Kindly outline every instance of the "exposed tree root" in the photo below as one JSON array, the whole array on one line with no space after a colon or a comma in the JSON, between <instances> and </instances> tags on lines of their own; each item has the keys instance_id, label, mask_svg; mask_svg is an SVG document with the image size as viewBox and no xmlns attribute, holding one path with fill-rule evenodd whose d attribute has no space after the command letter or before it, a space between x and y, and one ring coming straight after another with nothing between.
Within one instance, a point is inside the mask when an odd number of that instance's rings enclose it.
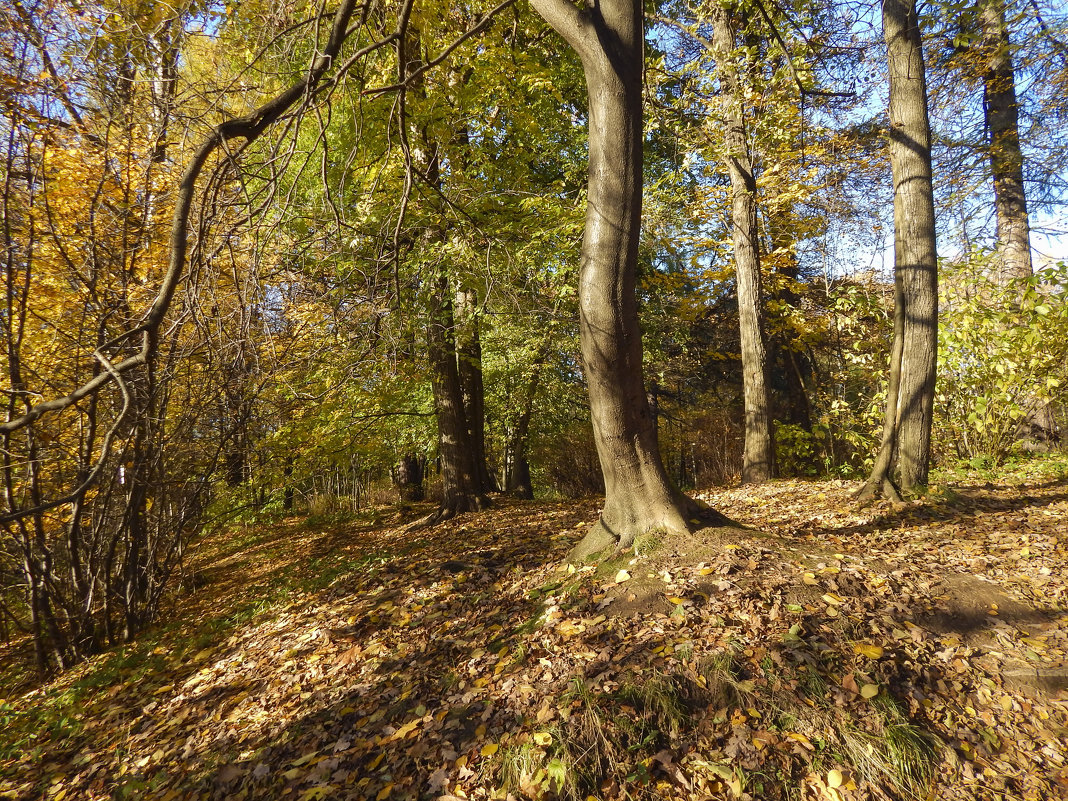
<instances>
[{"instance_id":1,"label":"exposed tree root","mask_svg":"<svg viewBox=\"0 0 1068 801\"><path fill-rule=\"evenodd\" d=\"M868 480L854 496L857 506L861 508L866 507L881 498L897 503L902 503L904 499L902 494L892 480L885 476L880 479L874 476Z\"/></svg>"},{"instance_id":2,"label":"exposed tree root","mask_svg":"<svg viewBox=\"0 0 1068 801\"><path fill-rule=\"evenodd\" d=\"M635 540L650 532L663 531L691 534L704 528L717 527L744 527L703 503L686 497L681 505L682 509L672 507L657 514L635 515L626 516L624 525L614 525L606 520L607 510L581 541L573 548L568 557L571 561L584 561L598 555L609 559L633 547Z\"/></svg>"},{"instance_id":3,"label":"exposed tree root","mask_svg":"<svg viewBox=\"0 0 1068 801\"><path fill-rule=\"evenodd\" d=\"M407 526L407 530L415 530L431 526L452 519L457 516L468 512L481 511L491 506L491 501L487 496L479 494L462 495L443 502L434 512L414 521Z\"/></svg>"}]
</instances>

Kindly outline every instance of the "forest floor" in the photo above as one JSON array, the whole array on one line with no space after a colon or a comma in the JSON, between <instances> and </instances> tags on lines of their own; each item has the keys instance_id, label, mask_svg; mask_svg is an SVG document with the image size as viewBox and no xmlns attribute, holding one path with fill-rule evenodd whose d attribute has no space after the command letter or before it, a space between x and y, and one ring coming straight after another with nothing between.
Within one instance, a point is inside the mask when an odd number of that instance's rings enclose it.
<instances>
[{"instance_id":1,"label":"forest floor","mask_svg":"<svg viewBox=\"0 0 1068 801\"><path fill-rule=\"evenodd\" d=\"M133 644L102 655L42 687L19 686L19 644L9 645L0 675L0 797L20 799L400 799L513 798L822 799L1068 799L1068 463L1046 458L991 477L961 475L920 502L854 509L854 482L783 480L765 486L712 490L701 497L750 529L678 541L647 542L610 564L569 565L566 553L597 517L598 502L499 502L490 510L412 532L396 510L379 510L369 519L328 524L297 520L221 530L197 545L186 582L157 628Z\"/></svg>"}]
</instances>

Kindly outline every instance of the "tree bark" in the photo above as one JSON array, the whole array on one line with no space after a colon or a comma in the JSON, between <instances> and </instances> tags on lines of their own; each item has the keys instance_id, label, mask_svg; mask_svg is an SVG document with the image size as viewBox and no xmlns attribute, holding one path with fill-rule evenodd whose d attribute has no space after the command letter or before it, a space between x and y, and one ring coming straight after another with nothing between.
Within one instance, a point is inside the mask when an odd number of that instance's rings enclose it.
<instances>
[{"instance_id":1,"label":"tree bark","mask_svg":"<svg viewBox=\"0 0 1068 801\"><path fill-rule=\"evenodd\" d=\"M743 483L763 483L775 475L774 437L767 377L768 364L763 315L763 292L757 222L756 185L746 132L739 75L734 65L735 34L729 10L715 4L711 11L713 26L713 44L722 90L726 97L725 125L726 163L732 187L732 230L739 316L744 405L744 447L741 479Z\"/></svg>"},{"instance_id":2,"label":"tree bark","mask_svg":"<svg viewBox=\"0 0 1068 801\"><path fill-rule=\"evenodd\" d=\"M408 453L401 457L395 468L393 480L402 501L409 502L422 501L424 497L424 467L423 460L413 453Z\"/></svg>"},{"instance_id":3,"label":"tree bark","mask_svg":"<svg viewBox=\"0 0 1068 801\"><path fill-rule=\"evenodd\" d=\"M1032 275L1029 222L1023 174L1024 158L1020 147L1018 109L1013 62L1003 0L980 0L979 14L983 63L984 107L988 137L989 159L993 180L998 239L999 276L1002 281Z\"/></svg>"},{"instance_id":4,"label":"tree bark","mask_svg":"<svg viewBox=\"0 0 1068 801\"><path fill-rule=\"evenodd\" d=\"M604 0L581 10L565 0L531 0L536 11L576 50L583 64L589 99L589 156L587 214L579 271L580 346L584 371L588 383L594 436L606 488L605 504L599 522L573 552L573 558L584 558L610 548L625 549L639 536L654 529L687 533L700 508L672 485L664 469L643 382L641 341L635 292L642 195L642 83L644 31L640 0Z\"/></svg>"},{"instance_id":5,"label":"tree bark","mask_svg":"<svg viewBox=\"0 0 1068 801\"><path fill-rule=\"evenodd\" d=\"M439 434L440 467L443 480L443 497L439 509L414 525L432 524L465 512L483 509L489 504L477 469L460 372L456 335L457 329L454 310L454 291L445 263L440 263L431 293L427 337L428 362ZM409 168L431 187L435 198L441 197L442 181L439 145L426 128L409 124L403 105L399 120L403 140L412 162ZM400 77L408 83L410 92L417 97L424 97L421 33L416 24L409 24L404 37L398 40L398 68ZM439 249L447 238L442 208L430 208L431 220L426 236L426 246ZM419 147L413 148L409 143L409 135L417 140Z\"/></svg>"},{"instance_id":6,"label":"tree bark","mask_svg":"<svg viewBox=\"0 0 1068 801\"><path fill-rule=\"evenodd\" d=\"M882 448L871 476L861 492L862 498L881 492L889 494L887 487L893 465L897 486L904 493L916 493L927 487L937 354L937 261L929 127L924 63L915 0L883 0L883 24L888 56L890 87L890 154L894 185L895 250L895 341L890 368L891 386L888 395ZM899 387L893 387L896 370L899 377Z\"/></svg>"},{"instance_id":7,"label":"tree bark","mask_svg":"<svg viewBox=\"0 0 1068 801\"><path fill-rule=\"evenodd\" d=\"M443 479L443 497L439 509L422 522L431 523L450 518L460 513L484 509L488 504L477 475L464 407L464 399L457 365L452 300L446 275L439 278L436 307L432 310L428 328L428 357L439 437L439 449L441 472Z\"/></svg>"},{"instance_id":8,"label":"tree bark","mask_svg":"<svg viewBox=\"0 0 1068 801\"><path fill-rule=\"evenodd\" d=\"M496 484L488 468L485 441L485 393L482 368L482 355L480 339L477 296L474 290L466 288L458 288L455 293L454 306L456 321L456 355L464 408L475 473L482 492L488 492L496 489Z\"/></svg>"},{"instance_id":9,"label":"tree bark","mask_svg":"<svg viewBox=\"0 0 1068 801\"><path fill-rule=\"evenodd\" d=\"M528 463L526 456L529 429L541 374L548 352L550 343L547 338L541 346L534 360L519 414L509 429L507 450L509 457L507 467L506 490L518 497L528 500L534 498Z\"/></svg>"}]
</instances>

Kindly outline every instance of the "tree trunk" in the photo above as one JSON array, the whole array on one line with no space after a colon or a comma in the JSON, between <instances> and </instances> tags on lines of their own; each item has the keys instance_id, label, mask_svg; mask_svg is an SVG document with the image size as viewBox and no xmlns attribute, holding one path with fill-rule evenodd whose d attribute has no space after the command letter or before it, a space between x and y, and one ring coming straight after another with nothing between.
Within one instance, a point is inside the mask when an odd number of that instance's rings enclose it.
<instances>
[{"instance_id":1,"label":"tree trunk","mask_svg":"<svg viewBox=\"0 0 1068 801\"><path fill-rule=\"evenodd\" d=\"M993 179L998 239L998 271L1002 281L1019 277L1029 277L1032 273L1028 216L1023 174L1024 159L1020 145L1017 101L1014 70L1005 11L1004 0L980 0L979 12L983 63L984 108L988 134L989 160Z\"/></svg>"},{"instance_id":2,"label":"tree trunk","mask_svg":"<svg viewBox=\"0 0 1068 801\"><path fill-rule=\"evenodd\" d=\"M686 533L699 506L673 487L663 466L643 382L642 351L635 290L641 213L643 128L642 119L643 24L640 0L605 0L581 10L566 0L531 0L535 9L578 52L584 67L589 99L589 160L587 212L579 275L579 319L582 362L589 389L593 433L606 488L605 504L599 522L573 552L573 558L583 558L610 548L627 549L638 536L655 529Z\"/></svg>"},{"instance_id":3,"label":"tree trunk","mask_svg":"<svg viewBox=\"0 0 1068 801\"><path fill-rule=\"evenodd\" d=\"M937 347L937 264L927 97L921 39L914 0L883 0L883 23L888 55L890 86L890 154L894 185L895 250L895 343L890 367L891 381L884 426L883 446L872 474L861 493L862 497L886 492L892 465L896 467L897 488L906 493L920 492L927 485L934 396ZM899 387L893 387L895 371L899 374Z\"/></svg>"},{"instance_id":4,"label":"tree trunk","mask_svg":"<svg viewBox=\"0 0 1068 801\"><path fill-rule=\"evenodd\" d=\"M424 466L423 461L413 453L408 453L401 458L396 466L394 474L394 483L398 490L401 500L407 502L421 501L424 497Z\"/></svg>"},{"instance_id":5,"label":"tree trunk","mask_svg":"<svg viewBox=\"0 0 1068 801\"><path fill-rule=\"evenodd\" d=\"M476 293L473 289L459 288L455 292L456 341L456 355L466 421L476 477L482 491L487 492L496 489L496 483L488 469L485 442L485 394L482 369L482 358Z\"/></svg>"},{"instance_id":6,"label":"tree trunk","mask_svg":"<svg viewBox=\"0 0 1068 801\"><path fill-rule=\"evenodd\" d=\"M483 509L488 505L484 487L477 470L459 370L453 301L454 295L446 264L441 263L432 289L427 330L428 362L438 426L440 470L443 478L443 496L441 504L435 512L420 521L416 525L432 524L464 512ZM442 181L439 145L425 127L410 126L402 110L399 121L407 149L411 154L413 170L434 190L433 197L441 197ZM400 74L406 79L413 76L409 91L416 97L424 97L420 32L416 24L408 24L406 35L397 42ZM444 212L440 207L431 209L434 220L426 234L428 247L440 247L446 243ZM409 135L417 139L418 148L407 144Z\"/></svg>"},{"instance_id":7,"label":"tree trunk","mask_svg":"<svg viewBox=\"0 0 1068 801\"><path fill-rule=\"evenodd\" d=\"M283 466L283 478L284 482L283 497L283 510L288 512L292 510L294 505L295 493L292 483L293 466L294 462L293 457L286 457Z\"/></svg>"},{"instance_id":8,"label":"tree trunk","mask_svg":"<svg viewBox=\"0 0 1068 801\"><path fill-rule=\"evenodd\" d=\"M457 364L451 296L446 277L442 276L439 281L436 302L428 327L428 357L439 437L440 468L443 479L443 496L440 508L423 522L430 523L449 518L460 513L486 508L487 502L476 472Z\"/></svg>"},{"instance_id":9,"label":"tree trunk","mask_svg":"<svg viewBox=\"0 0 1068 801\"><path fill-rule=\"evenodd\" d=\"M527 385L520 414L509 429L508 444L509 462L507 466L506 490L518 497L529 500L533 498L533 493L528 463L526 457L528 433L541 372L550 347L547 339L540 348L533 363L530 379Z\"/></svg>"},{"instance_id":10,"label":"tree trunk","mask_svg":"<svg viewBox=\"0 0 1068 801\"><path fill-rule=\"evenodd\" d=\"M757 222L756 183L747 139L739 77L733 62L735 35L727 9L713 5L711 13L713 24L713 44L722 91L726 97L725 118L726 163L732 187L732 227L739 317L745 419L742 483L763 483L775 475L775 462L773 430L767 381L767 352L763 318L763 294Z\"/></svg>"}]
</instances>

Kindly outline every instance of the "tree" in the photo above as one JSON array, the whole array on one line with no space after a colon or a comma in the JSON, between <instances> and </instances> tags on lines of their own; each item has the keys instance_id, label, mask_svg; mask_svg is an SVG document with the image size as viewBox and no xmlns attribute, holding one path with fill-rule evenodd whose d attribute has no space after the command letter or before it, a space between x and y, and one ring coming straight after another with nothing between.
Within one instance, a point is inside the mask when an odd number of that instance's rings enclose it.
<instances>
[{"instance_id":1,"label":"tree","mask_svg":"<svg viewBox=\"0 0 1068 801\"><path fill-rule=\"evenodd\" d=\"M218 156L224 146L241 139L246 146L312 92L335 63L357 3L342 3L322 49L298 81L247 115L232 117L215 126L191 155L181 176L165 160L173 115L175 48L188 8L161 27L134 9L126 22L109 8L92 7L104 21L99 35L87 24L100 61L85 60L77 35L85 9L33 7L18 23L62 22L75 65L86 68L67 83L57 74L52 55L58 45L46 41L38 25L22 42L36 42L37 53L14 56L15 86L22 90L4 158L4 239L9 298L2 336L6 360L8 400L0 430L5 462L2 555L4 573L15 563L41 670L63 667L108 643L131 638L153 618L166 583L203 511L207 484L220 457L219 438L204 430L205 409L216 410L218 401L182 331L191 314L184 288L198 188L215 197L228 182L234 151ZM51 355L39 349L41 336L68 349ZM167 32L151 47L140 38L145 30ZM169 231L163 218L170 202L174 210ZM162 75L161 82L138 79L139 73ZM179 310L170 328L163 328L171 309ZM43 76L44 86L25 80L28 74ZM153 107L139 106L149 89ZM178 187L168 197L161 184ZM117 390L114 397L100 392L108 386Z\"/></svg>"},{"instance_id":2,"label":"tree","mask_svg":"<svg viewBox=\"0 0 1068 801\"><path fill-rule=\"evenodd\" d=\"M921 35L914 0L884 0L882 17L889 73L889 145L894 188L895 260L894 333L881 447L871 474L859 495L864 500L880 492L892 498L924 489L928 479L937 354L937 262L929 122Z\"/></svg>"},{"instance_id":3,"label":"tree","mask_svg":"<svg viewBox=\"0 0 1068 801\"><path fill-rule=\"evenodd\" d=\"M988 138L988 155L993 181L998 239L999 267L1003 278L1026 278L1032 274L1030 231L1024 182L1024 163L1019 134L1019 112L1016 94L1015 74L1004 0L979 0L979 19L982 34L980 44L984 93L984 108Z\"/></svg>"},{"instance_id":4,"label":"tree","mask_svg":"<svg viewBox=\"0 0 1068 801\"><path fill-rule=\"evenodd\" d=\"M775 452L772 417L767 381L767 352L763 315L763 290L756 199L757 187L745 124L741 84L735 63L735 34L732 13L739 19L737 12L715 4L710 11L713 27L713 45L726 106L725 117L726 162L732 189L732 230L739 314L744 400L744 434L745 440L741 478L744 483L761 483L773 477L775 472Z\"/></svg>"},{"instance_id":5,"label":"tree","mask_svg":"<svg viewBox=\"0 0 1068 801\"><path fill-rule=\"evenodd\" d=\"M581 10L566 0L532 0L532 5L580 56L586 78L589 102L589 159L586 227L581 250L579 280L580 343L583 368L588 382L594 437L605 481L606 501L598 523L574 551L580 559L611 547L626 548L639 536L656 529L687 533L695 516L704 511L706 519L726 519L707 512L672 486L660 458L655 422L650 410L643 379L641 342L635 288L641 215L643 147L642 87L644 31L640 0L607 0Z\"/></svg>"}]
</instances>

